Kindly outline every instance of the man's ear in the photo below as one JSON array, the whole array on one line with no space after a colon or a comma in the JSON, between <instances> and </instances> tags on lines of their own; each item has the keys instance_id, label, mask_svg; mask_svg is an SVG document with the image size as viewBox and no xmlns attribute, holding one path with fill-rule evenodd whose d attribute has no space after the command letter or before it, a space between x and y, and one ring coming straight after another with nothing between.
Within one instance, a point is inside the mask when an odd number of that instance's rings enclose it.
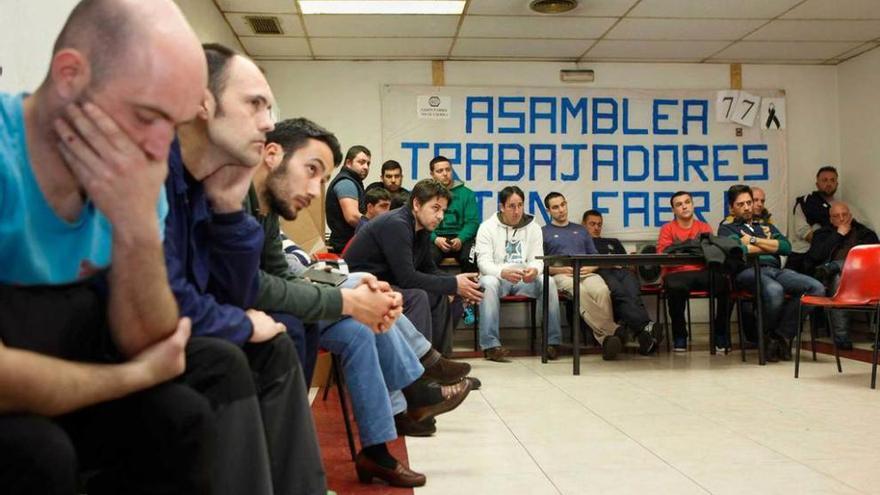
<instances>
[{"instance_id":1,"label":"man's ear","mask_svg":"<svg viewBox=\"0 0 880 495\"><path fill-rule=\"evenodd\" d=\"M284 151L281 145L277 143L266 143L264 150L264 161L270 170L275 170L282 163L284 156Z\"/></svg>"},{"instance_id":2,"label":"man's ear","mask_svg":"<svg viewBox=\"0 0 880 495\"><path fill-rule=\"evenodd\" d=\"M92 75L89 62L81 52L70 47L59 51L52 58L50 69L50 76L59 96L66 101L74 101L90 84Z\"/></svg>"},{"instance_id":3,"label":"man's ear","mask_svg":"<svg viewBox=\"0 0 880 495\"><path fill-rule=\"evenodd\" d=\"M197 115L200 119L207 121L213 116L216 111L216 101L212 94L210 90L206 88L204 91L203 97Z\"/></svg>"}]
</instances>

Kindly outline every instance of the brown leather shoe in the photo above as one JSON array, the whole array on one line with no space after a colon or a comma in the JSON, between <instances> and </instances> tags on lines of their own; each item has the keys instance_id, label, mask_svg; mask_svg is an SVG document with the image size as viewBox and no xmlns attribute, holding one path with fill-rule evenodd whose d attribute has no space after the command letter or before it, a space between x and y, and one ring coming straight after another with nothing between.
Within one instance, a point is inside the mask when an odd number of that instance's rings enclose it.
<instances>
[{"instance_id":1,"label":"brown leather shoe","mask_svg":"<svg viewBox=\"0 0 880 495\"><path fill-rule=\"evenodd\" d=\"M395 425L398 436L424 437L428 437L432 435L436 432L436 421L432 418L419 422L413 421L405 411L394 416Z\"/></svg>"},{"instance_id":2,"label":"brown leather shoe","mask_svg":"<svg viewBox=\"0 0 880 495\"><path fill-rule=\"evenodd\" d=\"M556 347L549 344L546 350L548 360L557 360L558 358L558 351Z\"/></svg>"},{"instance_id":3,"label":"brown leather shoe","mask_svg":"<svg viewBox=\"0 0 880 495\"><path fill-rule=\"evenodd\" d=\"M457 383L470 373L471 367L469 363L458 362L440 357L435 364L426 368L422 377L444 385L449 385Z\"/></svg>"},{"instance_id":4,"label":"brown leather shoe","mask_svg":"<svg viewBox=\"0 0 880 495\"><path fill-rule=\"evenodd\" d=\"M413 471L398 461L395 469L389 469L380 465L362 453L357 454L355 465L358 478L361 483L371 483L374 477L382 480L392 486L403 487L416 487L425 485L426 481L425 475Z\"/></svg>"},{"instance_id":5,"label":"brown leather shoe","mask_svg":"<svg viewBox=\"0 0 880 495\"><path fill-rule=\"evenodd\" d=\"M512 362L506 357L510 354L508 350L500 346L483 350L484 357L488 360L496 362L505 363Z\"/></svg>"},{"instance_id":6,"label":"brown leather shoe","mask_svg":"<svg viewBox=\"0 0 880 495\"><path fill-rule=\"evenodd\" d=\"M439 402L433 404L418 406L410 405L406 413L415 421L419 422L450 411L454 409L460 405L470 392L471 386L471 381L464 379L453 385L447 385L441 386L441 392L443 399Z\"/></svg>"}]
</instances>

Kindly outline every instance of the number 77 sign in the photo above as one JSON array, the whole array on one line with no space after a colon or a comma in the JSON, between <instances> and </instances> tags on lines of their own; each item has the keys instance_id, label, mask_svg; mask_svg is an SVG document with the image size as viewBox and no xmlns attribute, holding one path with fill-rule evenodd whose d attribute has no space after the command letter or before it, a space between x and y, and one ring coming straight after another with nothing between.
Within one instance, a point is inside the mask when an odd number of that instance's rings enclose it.
<instances>
[{"instance_id":1,"label":"number 77 sign","mask_svg":"<svg viewBox=\"0 0 880 495\"><path fill-rule=\"evenodd\" d=\"M718 91L716 95L716 121L721 122L731 122L740 124L749 127L753 127L755 118L758 114L761 106L761 97L743 91L729 90Z\"/></svg>"}]
</instances>

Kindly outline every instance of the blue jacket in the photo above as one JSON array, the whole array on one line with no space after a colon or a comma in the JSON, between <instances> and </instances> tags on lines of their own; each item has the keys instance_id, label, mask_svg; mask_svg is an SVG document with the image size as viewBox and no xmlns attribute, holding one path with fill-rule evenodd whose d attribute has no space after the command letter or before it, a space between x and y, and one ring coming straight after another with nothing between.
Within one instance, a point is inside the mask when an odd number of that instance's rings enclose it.
<instances>
[{"instance_id":1,"label":"blue jacket","mask_svg":"<svg viewBox=\"0 0 880 495\"><path fill-rule=\"evenodd\" d=\"M169 157L169 172L166 182L166 191L169 207L165 225L164 249L170 285L180 307L180 315L192 318L192 335L224 338L241 346L250 339L253 329L244 309L253 306L259 287L258 272L263 241L263 232L258 222L243 210L228 214L215 214L211 212L203 186L187 172L182 161L179 143L175 139Z\"/></svg>"}]
</instances>

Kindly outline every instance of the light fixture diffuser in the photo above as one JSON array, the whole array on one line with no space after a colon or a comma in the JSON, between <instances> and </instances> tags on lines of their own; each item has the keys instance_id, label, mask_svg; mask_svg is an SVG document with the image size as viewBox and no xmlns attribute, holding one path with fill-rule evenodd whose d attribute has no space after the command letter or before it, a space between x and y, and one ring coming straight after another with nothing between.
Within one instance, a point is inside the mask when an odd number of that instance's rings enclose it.
<instances>
[{"instance_id":1,"label":"light fixture diffuser","mask_svg":"<svg viewBox=\"0 0 880 495\"><path fill-rule=\"evenodd\" d=\"M457 15L462 13L466 2L462 0L366 0L362 1L340 0L300 0L298 3L303 14L420 14L447 15Z\"/></svg>"}]
</instances>

